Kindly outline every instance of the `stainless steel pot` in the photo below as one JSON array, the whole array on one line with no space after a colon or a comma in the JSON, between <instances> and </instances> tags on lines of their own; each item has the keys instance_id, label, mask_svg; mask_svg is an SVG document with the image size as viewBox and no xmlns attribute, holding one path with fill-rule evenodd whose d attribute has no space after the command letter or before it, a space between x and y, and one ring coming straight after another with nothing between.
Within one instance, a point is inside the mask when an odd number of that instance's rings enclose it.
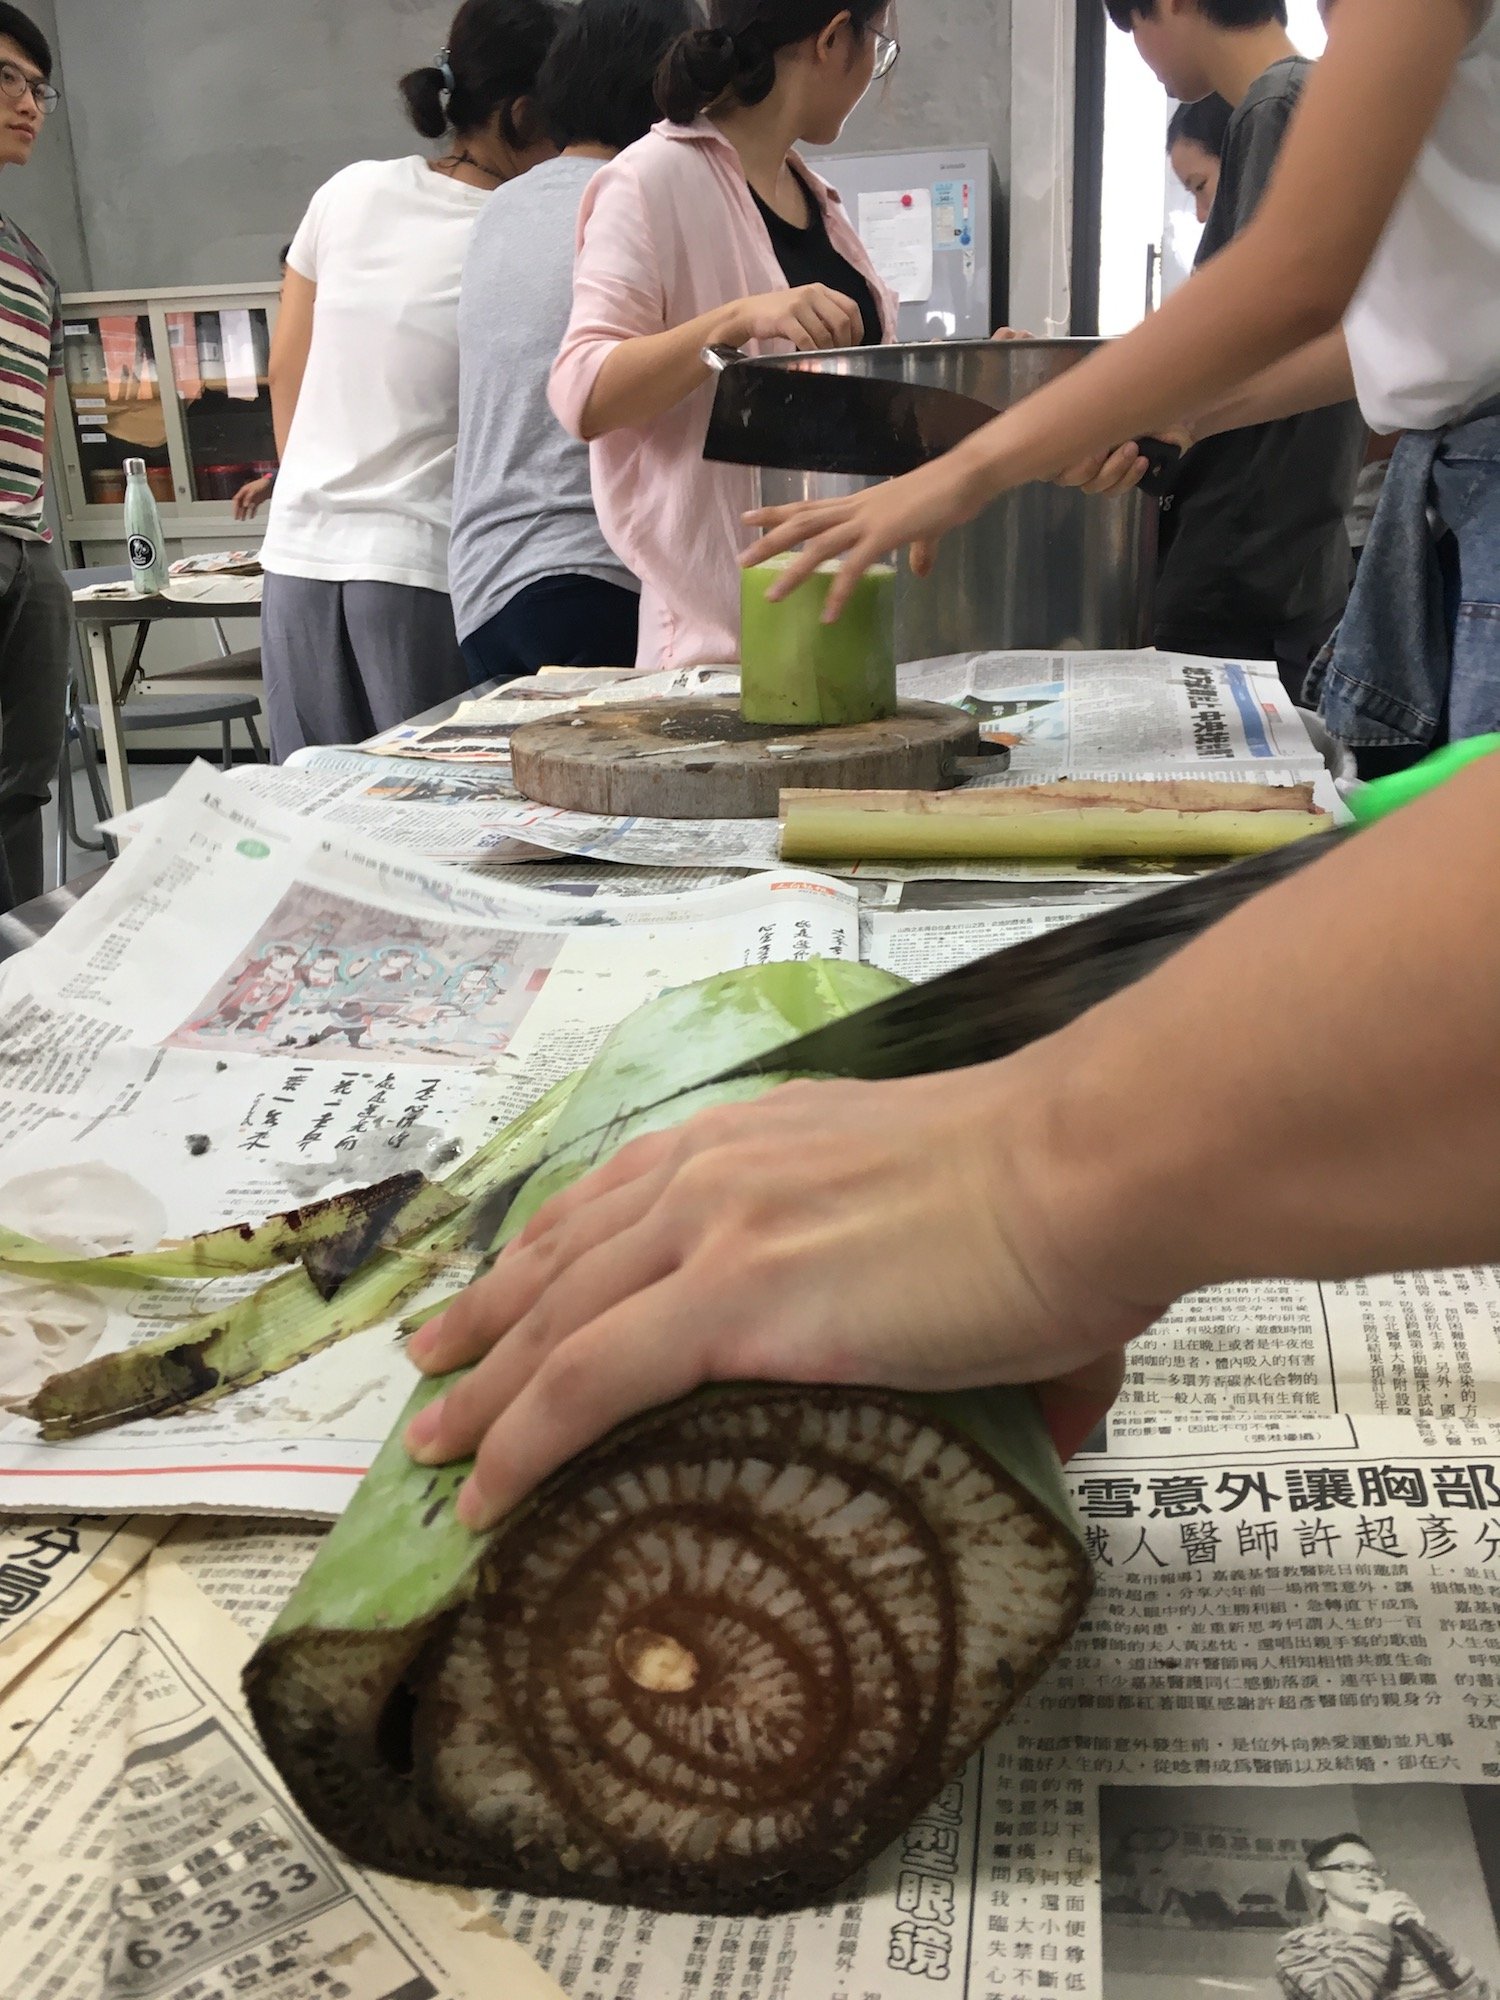
<instances>
[{"instance_id":1,"label":"stainless steel pot","mask_svg":"<svg viewBox=\"0 0 1500 2000\"><path fill-rule=\"evenodd\" d=\"M903 569L897 595L897 656L905 661L990 649L1129 649L1150 644L1159 516L1157 502L1136 493L1120 503L1045 484L1030 484L998 500L970 525L945 538L933 577L919 583ZM1003 410L1051 381L1100 345L1096 340L967 341L857 349L791 357L799 367L952 389ZM876 482L762 468L757 474L763 505L839 496Z\"/></svg>"}]
</instances>

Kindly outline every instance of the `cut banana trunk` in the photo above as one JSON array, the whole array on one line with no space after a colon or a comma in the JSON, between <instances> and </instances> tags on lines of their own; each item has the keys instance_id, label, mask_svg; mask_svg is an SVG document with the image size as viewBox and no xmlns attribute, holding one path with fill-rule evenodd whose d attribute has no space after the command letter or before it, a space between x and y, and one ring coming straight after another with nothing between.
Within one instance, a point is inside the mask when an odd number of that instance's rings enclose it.
<instances>
[{"instance_id":1,"label":"cut banana trunk","mask_svg":"<svg viewBox=\"0 0 1500 2000\"><path fill-rule=\"evenodd\" d=\"M486 1539L468 1536L451 1511L466 1468L424 1471L405 1457L400 1429L443 1385L424 1385L246 1675L251 1708L269 1750L310 1819L360 1862L427 1879L726 1914L795 1907L825 1896L883 1849L1000 1723L1066 1640L1088 1597L1088 1572L1055 1457L1029 1393L1011 1390L929 1399L854 1388L717 1387L625 1426L563 1470ZM852 965L757 967L665 997L624 1024L579 1083L552 1133L557 1150L519 1197L506 1231L518 1230L543 1199L635 1136L725 1100L722 1086L661 1106L673 1074L685 1085L891 991L895 981ZM775 1085L761 1078L729 1087L740 1100Z\"/></svg>"}]
</instances>

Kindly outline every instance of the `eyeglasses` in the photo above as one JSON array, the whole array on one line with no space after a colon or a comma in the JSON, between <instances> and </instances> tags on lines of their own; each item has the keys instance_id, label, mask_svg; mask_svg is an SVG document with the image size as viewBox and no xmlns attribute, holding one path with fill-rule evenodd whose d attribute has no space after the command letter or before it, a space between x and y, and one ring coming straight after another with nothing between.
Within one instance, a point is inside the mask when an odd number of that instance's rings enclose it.
<instances>
[{"instance_id":1,"label":"eyeglasses","mask_svg":"<svg viewBox=\"0 0 1500 2000\"><path fill-rule=\"evenodd\" d=\"M879 81L888 76L894 67L900 55L900 42L880 30L872 30L875 52L872 80Z\"/></svg>"},{"instance_id":2,"label":"eyeglasses","mask_svg":"<svg viewBox=\"0 0 1500 2000\"><path fill-rule=\"evenodd\" d=\"M1368 1864L1348 1862L1334 1864L1324 1862L1316 1872L1323 1873L1331 1872L1350 1873L1369 1876L1383 1883L1388 1879L1385 1870L1373 1863Z\"/></svg>"},{"instance_id":3,"label":"eyeglasses","mask_svg":"<svg viewBox=\"0 0 1500 2000\"><path fill-rule=\"evenodd\" d=\"M30 93L39 111L45 115L55 109L60 100L60 92L53 84L41 78L34 78L10 62L0 62L0 93L12 101L20 103Z\"/></svg>"}]
</instances>

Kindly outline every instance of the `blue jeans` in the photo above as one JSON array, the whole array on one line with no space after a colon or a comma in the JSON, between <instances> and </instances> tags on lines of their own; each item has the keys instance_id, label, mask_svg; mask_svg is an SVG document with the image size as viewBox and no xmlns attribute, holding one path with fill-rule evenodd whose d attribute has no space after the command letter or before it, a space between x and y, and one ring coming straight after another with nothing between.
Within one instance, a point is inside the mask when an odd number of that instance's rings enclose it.
<instances>
[{"instance_id":1,"label":"blue jeans","mask_svg":"<svg viewBox=\"0 0 1500 2000\"><path fill-rule=\"evenodd\" d=\"M1433 470L1439 513L1451 532L1439 546L1453 651L1446 732L1452 741L1500 730L1500 436L1492 442L1479 440L1473 448L1451 447Z\"/></svg>"},{"instance_id":2,"label":"blue jeans","mask_svg":"<svg viewBox=\"0 0 1500 2000\"><path fill-rule=\"evenodd\" d=\"M1438 744L1500 729L1500 405L1500 399L1443 432L1406 433L1397 446L1343 623L1309 675L1309 694L1333 733L1365 757L1424 752Z\"/></svg>"}]
</instances>

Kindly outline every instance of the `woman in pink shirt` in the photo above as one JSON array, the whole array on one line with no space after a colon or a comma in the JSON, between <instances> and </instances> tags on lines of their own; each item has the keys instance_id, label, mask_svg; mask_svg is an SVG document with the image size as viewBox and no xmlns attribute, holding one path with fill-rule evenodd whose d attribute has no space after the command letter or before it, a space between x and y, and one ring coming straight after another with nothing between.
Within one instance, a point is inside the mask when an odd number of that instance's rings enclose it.
<instances>
[{"instance_id":1,"label":"woman in pink shirt","mask_svg":"<svg viewBox=\"0 0 1500 2000\"><path fill-rule=\"evenodd\" d=\"M572 319L550 381L553 409L570 432L591 442L593 491L605 537L642 582L640 667L733 662L738 656L739 553L751 538L741 519L753 502L753 474L702 460L713 382L700 350L715 343L774 353L876 343L894 337L896 301L877 275L835 194L792 150L801 142L830 145L873 79L888 72L899 51L883 30L889 0L713 0L714 26L686 34L665 62L656 91L666 119L593 178L581 209Z\"/></svg>"}]
</instances>

